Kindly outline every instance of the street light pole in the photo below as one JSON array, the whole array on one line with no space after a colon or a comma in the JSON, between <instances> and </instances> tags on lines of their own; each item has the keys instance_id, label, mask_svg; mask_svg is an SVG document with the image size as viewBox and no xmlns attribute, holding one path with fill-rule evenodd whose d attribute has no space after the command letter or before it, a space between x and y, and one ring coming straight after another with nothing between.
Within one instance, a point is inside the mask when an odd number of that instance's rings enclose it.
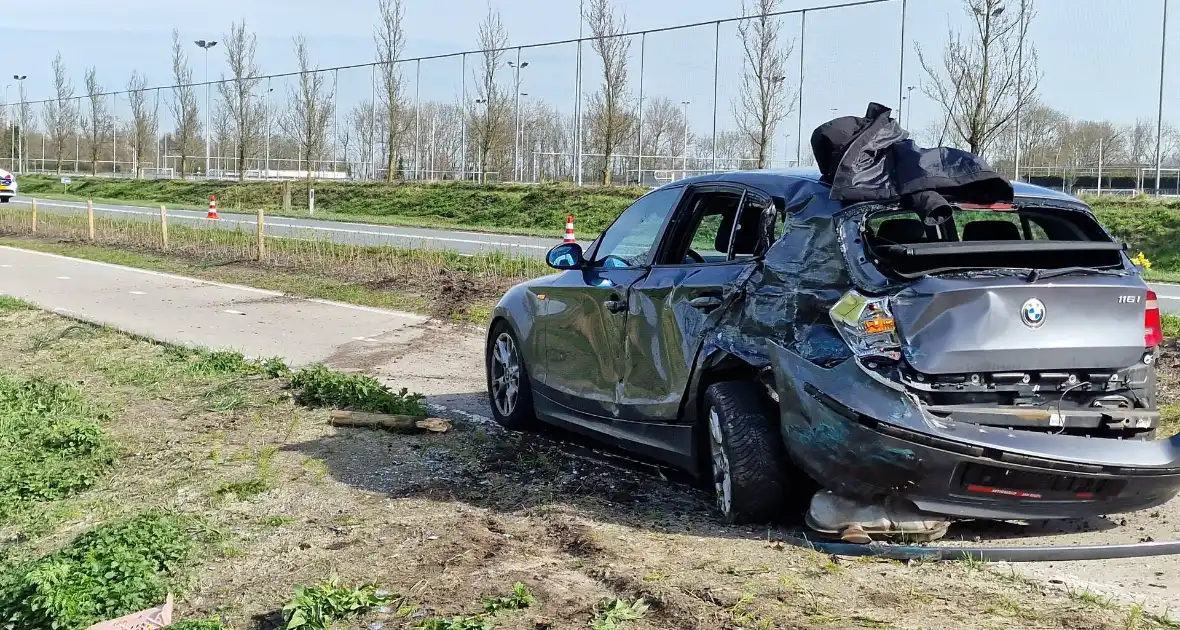
<instances>
[{"instance_id":1,"label":"street light pole","mask_svg":"<svg viewBox=\"0 0 1180 630\"><path fill-rule=\"evenodd\" d=\"M576 184L581 186L583 182L582 171L582 156L583 152L582 121L582 43L584 20L584 1L579 0L579 23L577 49L576 78L574 124L575 124L574 132Z\"/></svg>"},{"instance_id":2,"label":"street light pole","mask_svg":"<svg viewBox=\"0 0 1180 630\"><path fill-rule=\"evenodd\" d=\"M520 132L521 128L520 107L520 70L528 66L528 62L520 62L521 48L517 47L517 61L508 61L507 64L515 70L515 113L514 148L514 180L520 181L522 171L520 157Z\"/></svg>"},{"instance_id":3,"label":"street light pole","mask_svg":"<svg viewBox=\"0 0 1180 630\"><path fill-rule=\"evenodd\" d=\"M205 54L205 76L206 98L206 114L205 118L206 136L205 177L209 179L210 153L211 138L210 119L210 87L208 75L208 51L218 43L216 41L196 40L194 43L204 50Z\"/></svg>"}]
</instances>

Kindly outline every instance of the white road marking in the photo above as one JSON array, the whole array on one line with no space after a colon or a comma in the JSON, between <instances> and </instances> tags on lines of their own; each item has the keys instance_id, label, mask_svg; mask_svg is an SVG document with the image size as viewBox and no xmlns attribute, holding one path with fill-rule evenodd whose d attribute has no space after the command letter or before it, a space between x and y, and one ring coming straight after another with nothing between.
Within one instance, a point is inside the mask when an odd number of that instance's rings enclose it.
<instances>
[{"instance_id":1,"label":"white road marking","mask_svg":"<svg viewBox=\"0 0 1180 630\"><path fill-rule=\"evenodd\" d=\"M12 265L6 264L0 264L0 267L7 268L12 268Z\"/></svg>"},{"instance_id":2,"label":"white road marking","mask_svg":"<svg viewBox=\"0 0 1180 630\"><path fill-rule=\"evenodd\" d=\"M68 276L59 276L55 278L61 280L69 280L72 279Z\"/></svg>"},{"instance_id":3,"label":"white road marking","mask_svg":"<svg viewBox=\"0 0 1180 630\"><path fill-rule=\"evenodd\" d=\"M1180 297L1172 296L1167 296L1157 295L1157 299L1171 300L1180 301Z\"/></svg>"},{"instance_id":4,"label":"white road marking","mask_svg":"<svg viewBox=\"0 0 1180 630\"><path fill-rule=\"evenodd\" d=\"M311 226L289 223L268 221L264 220L264 226L281 227L289 229L345 233L435 241L460 243L513 248L522 248L542 250L549 250L548 246L506 242L431 236L390 231L358 230L317 226ZM96 210L115 213L158 216L157 212L142 211L102 206L95 206ZM208 220L203 216L188 216L180 212L197 212L180 210L168 216L175 218L199 221ZM69 204L46 202L39 201L39 205L54 207L81 208L86 206ZM257 225L257 220L240 220L224 218L219 220L228 223L247 225ZM353 224L341 223L345 225L356 225L372 228L372 224Z\"/></svg>"},{"instance_id":5,"label":"white road marking","mask_svg":"<svg viewBox=\"0 0 1180 630\"><path fill-rule=\"evenodd\" d=\"M227 309L222 312L233 315L245 315L246 313L240 311L229 309Z\"/></svg>"},{"instance_id":6,"label":"white road marking","mask_svg":"<svg viewBox=\"0 0 1180 630\"><path fill-rule=\"evenodd\" d=\"M146 293L142 291L130 291L129 293L133 295L146 295Z\"/></svg>"}]
</instances>

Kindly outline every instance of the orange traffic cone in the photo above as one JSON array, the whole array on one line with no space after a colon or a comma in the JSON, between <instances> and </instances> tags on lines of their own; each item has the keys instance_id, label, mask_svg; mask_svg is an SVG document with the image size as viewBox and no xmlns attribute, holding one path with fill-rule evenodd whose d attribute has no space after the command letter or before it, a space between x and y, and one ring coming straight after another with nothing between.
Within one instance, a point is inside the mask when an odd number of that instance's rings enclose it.
<instances>
[{"instance_id":1,"label":"orange traffic cone","mask_svg":"<svg viewBox=\"0 0 1180 630\"><path fill-rule=\"evenodd\" d=\"M563 243L574 243L575 241L574 219L573 215L568 215Z\"/></svg>"},{"instance_id":2,"label":"orange traffic cone","mask_svg":"<svg viewBox=\"0 0 1180 630\"><path fill-rule=\"evenodd\" d=\"M215 195L211 195L209 203L209 206L206 218L215 220L220 218L217 211L216 197Z\"/></svg>"}]
</instances>

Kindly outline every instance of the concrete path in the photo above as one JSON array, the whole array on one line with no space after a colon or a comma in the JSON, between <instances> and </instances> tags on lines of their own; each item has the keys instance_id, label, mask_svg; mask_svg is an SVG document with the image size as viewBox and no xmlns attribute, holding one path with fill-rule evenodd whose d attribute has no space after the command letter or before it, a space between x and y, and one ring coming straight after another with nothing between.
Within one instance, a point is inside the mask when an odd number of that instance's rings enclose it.
<instances>
[{"instance_id":1,"label":"concrete path","mask_svg":"<svg viewBox=\"0 0 1180 630\"><path fill-rule=\"evenodd\" d=\"M28 301L48 310L163 341L219 349L236 349L251 357L281 356L296 365L325 361L338 354L343 347L366 339L393 337L427 321L421 316L332 302L287 297L277 292L218 283L0 246L0 293Z\"/></svg>"}]
</instances>

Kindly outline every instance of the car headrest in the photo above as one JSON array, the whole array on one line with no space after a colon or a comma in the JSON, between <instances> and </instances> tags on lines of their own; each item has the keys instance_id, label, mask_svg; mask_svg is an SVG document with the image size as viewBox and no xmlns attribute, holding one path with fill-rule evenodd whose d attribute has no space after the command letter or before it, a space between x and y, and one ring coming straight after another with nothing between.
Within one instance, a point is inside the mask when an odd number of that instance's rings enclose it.
<instances>
[{"instance_id":1,"label":"car headrest","mask_svg":"<svg viewBox=\"0 0 1180 630\"><path fill-rule=\"evenodd\" d=\"M737 224L737 232L733 240L733 254L738 255L753 255L758 253L760 228L761 224L761 213L757 211L750 205L741 214L740 219ZM714 246L717 251L724 252L728 250L730 238L734 225L733 215L729 214L722 223L718 231Z\"/></svg>"},{"instance_id":2,"label":"car headrest","mask_svg":"<svg viewBox=\"0 0 1180 630\"><path fill-rule=\"evenodd\" d=\"M1022 240L1019 228L1012 222L1005 220L978 220L967 223L964 227L962 241L999 241Z\"/></svg>"},{"instance_id":3,"label":"car headrest","mask_svg":"<svg viewBox=\"0 0 1180 630\"><path fill-rule=\"evenodd\" d=\"M877 241L889 244L903 244L923 242L927 239L925 225L918 219L889 219L882 222L877 230L876 237Z\"/></svg>"}]
</instances>

